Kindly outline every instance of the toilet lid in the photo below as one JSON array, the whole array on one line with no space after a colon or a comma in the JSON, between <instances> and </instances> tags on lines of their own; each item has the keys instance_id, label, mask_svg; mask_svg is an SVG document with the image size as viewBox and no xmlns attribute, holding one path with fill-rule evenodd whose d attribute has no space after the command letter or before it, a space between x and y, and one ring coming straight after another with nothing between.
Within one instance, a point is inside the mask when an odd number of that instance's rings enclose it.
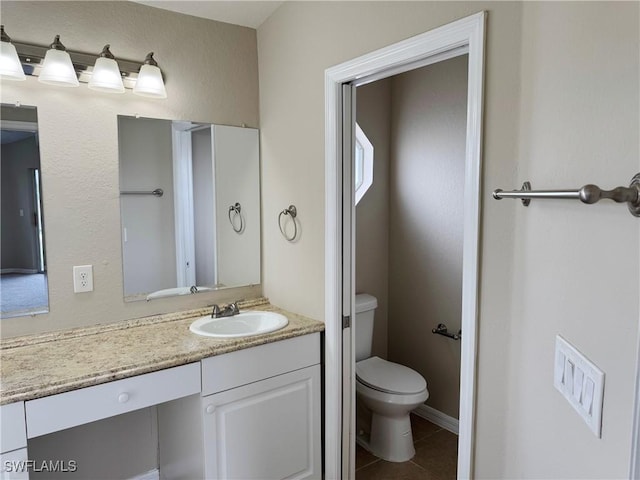
<instances>
[{"instance_id":1,"label":"toilet lid","mask_svg":"<svg viewBox=\"0 0 640 480\"><path fill-rule=\"evenodd\" d=\"M372 357L356 363L356 376L359 381L369 387L382 392L404 394L413 394L421 392L426 389L426 381L419 373L405 366L395 363L387 361L378 357Z\"/></svg>"}]
</instances>

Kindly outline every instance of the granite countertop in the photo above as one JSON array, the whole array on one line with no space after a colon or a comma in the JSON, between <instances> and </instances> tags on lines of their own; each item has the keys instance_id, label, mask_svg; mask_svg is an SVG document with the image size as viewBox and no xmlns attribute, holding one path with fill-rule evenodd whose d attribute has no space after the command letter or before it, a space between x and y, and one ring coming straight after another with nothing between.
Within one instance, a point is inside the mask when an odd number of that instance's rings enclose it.
<instances>
[{"instance_id":1,"label":"granite countertop","mask_svg":"<svg viewBox=\"0 0 640 480\"><path fill-rule=\"evenodd\" d=\"M198 361L204 358L307 334L324 331L324 323L285 311L269 304L265 298L240 304L241 311L249 309L254 310L274 311L285 315L289 320L288 326L275 332L249 337L226 339L218 339L196 335L188 329L194 318L210 313L208 308L131 320L100 326L95 326L64 331L6 339L0 342L0 405L38 398Z\"/></svg>"}]
</instances>

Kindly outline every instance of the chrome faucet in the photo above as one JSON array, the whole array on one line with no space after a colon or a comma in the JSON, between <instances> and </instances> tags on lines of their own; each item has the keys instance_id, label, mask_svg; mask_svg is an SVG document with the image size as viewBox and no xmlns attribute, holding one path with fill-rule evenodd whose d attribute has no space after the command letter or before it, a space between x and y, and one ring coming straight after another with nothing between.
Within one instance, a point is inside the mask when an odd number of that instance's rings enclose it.
<instances>
[{"instance_id":1,"label":"chrome faucet","mask_svg":"<svg viewBox=\"0 0 640 480\"><path fill-rule=\"evenodd\" d=\"M240 313L238 306L238 301L231 303L222 309L216 304L214 304L212 309L211 318L219 318L233 316Z\"/></svg>"}]
</instances>

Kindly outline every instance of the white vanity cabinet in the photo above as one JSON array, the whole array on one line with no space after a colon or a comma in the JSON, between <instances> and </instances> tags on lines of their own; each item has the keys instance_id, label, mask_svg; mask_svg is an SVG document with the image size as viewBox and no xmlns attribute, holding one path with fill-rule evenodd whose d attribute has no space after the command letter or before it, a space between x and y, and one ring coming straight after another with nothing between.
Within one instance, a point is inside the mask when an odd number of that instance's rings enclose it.
<instances>
[{"instance_id":1,"label":"white vanity cabinet","mask_svg":"<svg viewBox=\"0 0 640 480\"><path fill-rule=\"evenodd\" d=\"M3 480L28 480L28 473L26 468L21 468L27 460L27 439L26 435L24 402L18 402L0 406L0 478Z\"/></svg>"},{"instance_id":2,"label":"white vanity cabinet","mask_svg":"<svg viewBox=\"0 0 640 480\"><path fill-rule=\"evenodd\" d=\"M180 366L71 391L26 402L26 413L27 435L31 438L43 435L158 404L191 395L200 391L200 366L197 362Z\"/></svg>"},{"instance_id":3,"label":"white vanity cabinet","mask_svg":"<svg viewBox=\"0 0 640 480\"><path fill-rule=\"evenodd\" d=\"M202 396L163 406L158 411L160 442L159 459L162 478L173 479L182 478L233 479L249 480L321 478L321 404L320 335L315 333L208 358L202 361ZM194 440L193 432L200 432L200 444Z\"/></svg>"}]
</instances>

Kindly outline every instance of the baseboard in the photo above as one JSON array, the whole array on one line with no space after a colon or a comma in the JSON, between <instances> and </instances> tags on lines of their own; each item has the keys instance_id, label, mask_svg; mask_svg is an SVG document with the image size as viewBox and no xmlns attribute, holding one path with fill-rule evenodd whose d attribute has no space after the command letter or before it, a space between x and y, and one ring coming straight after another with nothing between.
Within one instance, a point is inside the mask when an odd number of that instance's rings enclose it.
<instances>
[{"instance_id":1,"label":"baseboard","mask_svg":"<svg viewBox=\"0 0 640 480\"><path fill-rule=\"evenodd\" d=\"M457 435L459 431L459 420L443 413L425 404L423 404L412 411L417 415Z\"/></svg>"},{"instance_id":2,"label":"baseboard","mask_svg":"<svg viewBox=\"0 0 640 480\"><path fill-rule=\"evenodd\" d=\"M9 269L4 269L0 270L0 274L9 274L13 273L26 274L34 274L39 273L37 269L33 269L13 268L7 268Z\"/></svg>"},{"instance_id":3,"label":"baseboard","mask_svg":"<svg viewBox=\"0 0 640 480\"><path fill-rule=\"evenodd\" d=\"M129 479L130 480L160 480L159 470L158 469L154 469L142 474L136 476Z\"/></svg>"}]
</instances>

